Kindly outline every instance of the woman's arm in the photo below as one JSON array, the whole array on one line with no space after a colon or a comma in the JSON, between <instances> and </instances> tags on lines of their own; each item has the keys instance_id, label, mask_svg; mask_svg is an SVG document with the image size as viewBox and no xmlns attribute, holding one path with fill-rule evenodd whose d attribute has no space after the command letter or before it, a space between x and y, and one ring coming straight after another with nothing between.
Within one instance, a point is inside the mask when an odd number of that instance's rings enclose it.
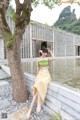
<instances>
[{"instance_id":1,"label":"woman's arm","mask_svg":"<svg viewBox=\"0 0 80 120\"><path fill-rule=\"evenodd\" d=\"M54 55L50 49L48 47L48 51L51 55L52 56L47 58L50 60L54 60L55 59Z\"/></svg>"}]
</instances>

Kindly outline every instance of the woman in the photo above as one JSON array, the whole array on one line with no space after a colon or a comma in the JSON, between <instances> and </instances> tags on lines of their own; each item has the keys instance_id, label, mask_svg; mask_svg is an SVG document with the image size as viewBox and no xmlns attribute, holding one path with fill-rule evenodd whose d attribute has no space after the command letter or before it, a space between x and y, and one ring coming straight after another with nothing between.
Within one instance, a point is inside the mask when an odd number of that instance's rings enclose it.
<instances>
[{"instance_id":1,"label":"woman","mask_svg":"<svg viewBox=\"0 0 80 120\"><path fill-rule=\"evenodd\" d=\"M35 102L37 102L37 107L36 111L38 114L41 110L41 107L44 102L47 90L48 83L52 80L51 79L48 69L49 65L49 61L54 59L54 57L52 52L49 48L45 48L42 50L40 50L40 56L37 61L37 75L35 79L35 82L33 90L34 96L29 110L26 116L25 117L26 120L30 118L30 115L32 111L33 105L34 107ZM52 54L51 55L51 57L47 57L48 53Z\"/></svg>"}]
</instances>

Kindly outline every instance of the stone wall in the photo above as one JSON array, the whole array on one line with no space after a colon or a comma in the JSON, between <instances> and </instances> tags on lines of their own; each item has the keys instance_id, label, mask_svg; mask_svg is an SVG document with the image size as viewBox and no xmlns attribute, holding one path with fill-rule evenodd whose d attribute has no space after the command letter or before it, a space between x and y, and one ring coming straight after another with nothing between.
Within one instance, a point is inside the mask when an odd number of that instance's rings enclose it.
<instances>
[{"instance_id":1,"label":"stone wall","mask_svg":"<svg viewBox=\"0 0 80 120\"><path fill-rule=\"evenodd\" d=\"M54 31L54 55L59 57L62 56L60 57L65 56L76 56L77 55L76 50L76 46L80 46L80 36L75 34L69 33L65 31L57 29L52 30Z\"/></svg>"},{"instance_id":2,"label":"stone wall","mask_svg":"<svg viewBox=\"0 0 80 120\"><path fill-rule=\"evenodd\" d=\"M56 83L51 82L48 87L47 95L46 96L45 105L43 107L51 113L51 112L55 113L54 112L58 113L56 112L60 112L62 116L63 120L80 120L80 93L77 92L70 89L66 88L63 86ZM35 77L32 76L28 74L25 74L26 79L26 83L27 87L31 94L32 96L33 94L33 92L32 91Z\"/></svg>"},{"instance_id":3,"label":"stone wall","mask_svg":"<svg viewBox=\"0 0 80 120\"><path fill-rule=\"evenodd\" d=\"M34 21L30 22L32 23L31 26L32 26L32 38L34 40L48 41L48 42L52 42L53 41L53 29L50 27L43 24ZM33 22L33 23L32 22Z\"/></svg>"},{"instance_id":4,"label":"stone wall","mask_svg":"<svg viewBox=\"0 0 80 120\"><path fill-rule=\"evenodd\" d=\"M80 36L79 35L75 35L75 45L79 45L80 47Z\"/></svg>"}]
</instances>

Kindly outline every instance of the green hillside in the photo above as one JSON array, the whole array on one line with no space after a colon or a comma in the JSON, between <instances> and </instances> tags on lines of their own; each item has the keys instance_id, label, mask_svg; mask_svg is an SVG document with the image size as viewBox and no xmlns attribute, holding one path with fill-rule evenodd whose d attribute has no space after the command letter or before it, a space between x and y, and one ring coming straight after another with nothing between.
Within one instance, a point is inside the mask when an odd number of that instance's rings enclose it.
<instances>
[{"instance_id":1,"label":"green hillside","mask_svg":"<svg viewBox=\"0 0 80 120\"><path fill-rule=\"evenodd\" d=\"M80 18L78 19L76 18L75 9L73 9L72 13L71 10L71 6L67 6L67 7L63 9L63 10L59 16L58 20L54 23L54 27L61 28L59 29L65 30L70 32L75 33L80 35Z\"/></svg>"}]
</instances>

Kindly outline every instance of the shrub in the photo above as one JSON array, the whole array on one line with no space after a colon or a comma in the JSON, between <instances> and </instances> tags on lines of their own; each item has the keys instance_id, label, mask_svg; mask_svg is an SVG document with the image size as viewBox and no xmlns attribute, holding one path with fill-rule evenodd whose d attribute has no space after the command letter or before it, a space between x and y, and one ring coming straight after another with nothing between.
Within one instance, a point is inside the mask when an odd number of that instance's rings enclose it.
<instances>
[{"instance_id":1,"label":"shrub","mask_svg":"<svg viewBox=\"0 0 80 120\"><path fill-rule=\"evenodd\" d=\"M60 113L61 112L54 114L52 114L52 119L50 120L62 120L62 117Z\"/></svg>"}]
</instances>

